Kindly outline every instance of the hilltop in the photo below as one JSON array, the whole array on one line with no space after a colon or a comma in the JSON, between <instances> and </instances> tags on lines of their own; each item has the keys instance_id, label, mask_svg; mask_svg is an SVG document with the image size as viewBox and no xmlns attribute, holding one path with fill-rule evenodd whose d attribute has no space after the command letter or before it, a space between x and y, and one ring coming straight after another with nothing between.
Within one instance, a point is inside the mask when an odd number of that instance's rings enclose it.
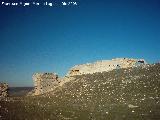
<instances>
[{"instance_id":1,"label":"hilltop","mask_svg":"<svg viewBox=\"0 0 160 120\"><path fill-rule=\"evenodd\" d=\"M64 120L83 119L100 120L104 119L111 120L136 120L142 120L140 119L151 120L160 119L160 64L152 64L154 65L137 66L139 67L129 68L117 69L107 72L79 75L72 76L72 80L63 84L52 91L43 95L27 97L19 97L11 98L6 101L1 101L1 105L2 107L1 112L3 117L7 118L22 119L60 119ZM4 113L4 106L9 111Z\"/></svg>"}]
</instances>

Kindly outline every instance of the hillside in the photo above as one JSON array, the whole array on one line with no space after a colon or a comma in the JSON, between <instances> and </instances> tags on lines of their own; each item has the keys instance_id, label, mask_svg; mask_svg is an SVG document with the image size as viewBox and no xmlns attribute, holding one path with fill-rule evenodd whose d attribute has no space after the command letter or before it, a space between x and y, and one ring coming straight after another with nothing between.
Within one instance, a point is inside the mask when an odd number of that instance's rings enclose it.
<instances>
[{"instance_id":1,"label":"hillside","mask_svg":"<svg viewBox=\"0 0 160 120\"><path fill-rule=\"evenodd\" d=\"M100 119L115 120L151 120L160 119L160 64L156 64L152 65L148 65L140 67L122 69L118 69L108 72L90 74L73 76L74 79L66 83L61 87L56 88L55 90L49 93L45 94L41 96L31 97L16 97L8 98L7 101L1 101L1 117L6 119L13 118L18 120L19 119L62 119L66 120L75 119L85 120L89 119L94 120L102 120ZM7 108L8 112L3 111Z\"/></svg>"}]
</instances>

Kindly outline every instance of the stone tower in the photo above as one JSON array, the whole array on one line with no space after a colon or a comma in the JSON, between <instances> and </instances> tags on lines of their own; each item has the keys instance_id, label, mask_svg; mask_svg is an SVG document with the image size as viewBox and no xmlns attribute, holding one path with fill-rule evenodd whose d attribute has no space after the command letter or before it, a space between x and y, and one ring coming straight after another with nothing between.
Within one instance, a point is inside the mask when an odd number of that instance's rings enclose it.
<instances>
[{"instance_id":1,"label":"stone tower","mask_svg":"<svg viewBox=\"0 0 160 120\"><path fill-rule=\"evenodd\" d=\"M54 73L36 73L33 75L34 87L35 85L34 95L39 95L53 90L54 88L54 86L55 88L58 84L59 86L58 75Z\"/></svg>"}]
</instances>

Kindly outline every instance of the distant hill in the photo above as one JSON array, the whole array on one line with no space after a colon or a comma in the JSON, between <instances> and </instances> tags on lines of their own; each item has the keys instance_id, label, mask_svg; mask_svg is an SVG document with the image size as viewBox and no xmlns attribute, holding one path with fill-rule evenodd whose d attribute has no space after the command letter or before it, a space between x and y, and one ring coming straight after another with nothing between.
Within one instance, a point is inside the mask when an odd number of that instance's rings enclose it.
<instances>
[{"instance_id":1,"label":"distant hill","mask_svg":"<svg viewBox=\"0 0 160 120\"><path fill-rule=\"evenodd\" d=\"M9 87L9 96L24 96L29 92L34 89L32 88L34 87Z\"/></svg>"}]
</instances>

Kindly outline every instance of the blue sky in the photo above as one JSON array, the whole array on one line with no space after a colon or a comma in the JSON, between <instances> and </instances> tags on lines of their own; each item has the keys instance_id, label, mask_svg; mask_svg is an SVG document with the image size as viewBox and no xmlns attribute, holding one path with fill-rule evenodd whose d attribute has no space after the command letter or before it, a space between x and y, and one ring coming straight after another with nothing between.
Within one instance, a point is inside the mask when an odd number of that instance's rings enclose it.
<instances>
[{"instance_id":1,"label":"blue sky","mask_svg":"<svg viewBox=\"0 0 160 120\"><path fill-rule=\"evenodd\" d=\"M75 65L89 62L93 62L97 60L108 59L119 57L140 58L144 58L147 62L152 63L160 61L160 4L159 0L79 0L78 6L62 7L8 7L0 6L0 77L0 81L9 83L10 86L33 86L32 75L36 72L57 72L61 77L65 75L69 68Z\"/></svg>"}]
</instances>

